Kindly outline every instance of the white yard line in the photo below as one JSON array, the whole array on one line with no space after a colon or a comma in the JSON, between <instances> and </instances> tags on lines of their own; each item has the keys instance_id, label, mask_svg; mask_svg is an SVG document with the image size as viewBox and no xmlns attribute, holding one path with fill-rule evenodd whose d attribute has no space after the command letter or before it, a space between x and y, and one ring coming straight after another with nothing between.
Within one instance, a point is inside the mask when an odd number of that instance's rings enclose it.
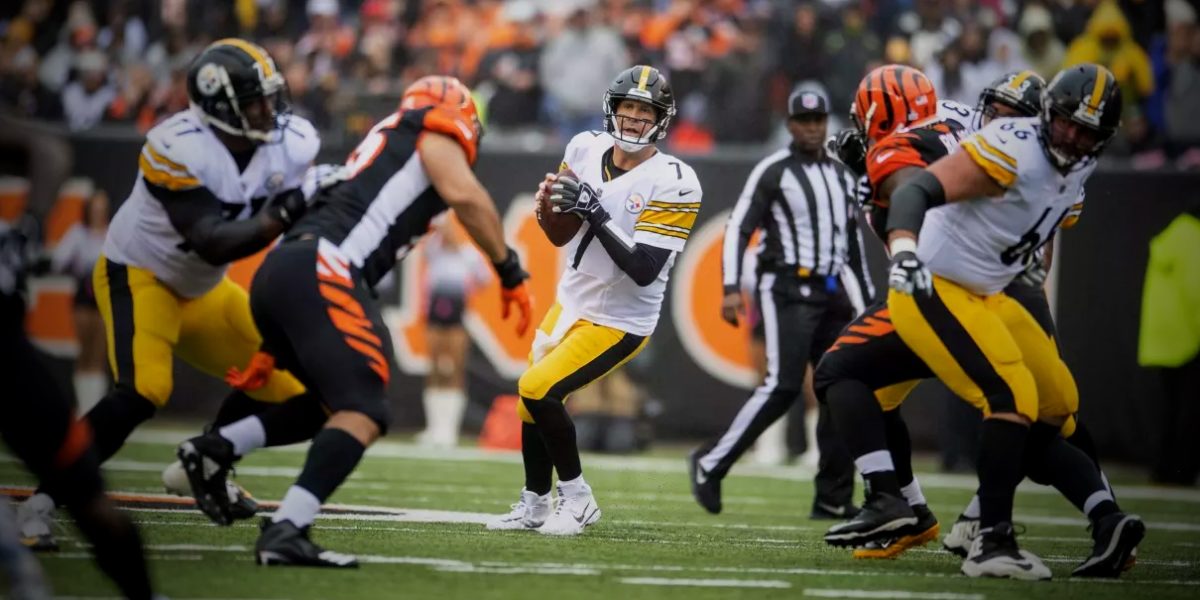
<instances>
[{"instance_id":1,"label":"white yard line","mask_svg":"<svg viewBox=\"0 0 1200 600\"><path fill-rule=\"evenodd\" d=\"M490 462L519 464L521 460L519 452L496 452L467 447L435 450L410 444L384 440L372 445L367 454L371 457L450 461ZM685 474L686 466L683 458L673 459L646 457L619 457L587 454L584 459L590 469ZM1200 490L1184 489L1165 489L1153 486L1117 485L1117 496L1128 499L1155 500L1200 503ZM748 464L738 468L741 474L776 479L810 481L815 473L812 469L799 466L777 467ZM173 446L197 433L192 430L172 430L153 428L141 428L130 436L130 442ZM978 482L975 476L935 473L919 473L922 487L967 490L976 490ZM1057 491L1050 487L1037 485L1027 481L1021 484L1020 491L1027 493L1057 495ZM268 450L272 452L307 453L306 443Z\"/></svg>"},{"instance_id":2,"label":"white yard line","mask_svg":"<svg viewBox=\"0 0 1200 600\"><path fill-rule=\"evenodd\" d=\"M697 587L746 588L767 588L784 589L792 587L789 582L777 580L707 579L682 579L666 578L636 577L634 578L621 578L619 583L635 585L668 586Z\"/></svg>"},{"instance_id":3,"label":"white yard line","mask_svg":"<svg viewBox=\"0 0 1200 600\"><path fill-rule=\"evenodd\" d=\"M943 592L914 592L895 590L826 589L803 589L803 595L809 597L832 598L881 599L916 600L983 600L987 597L982 594L970 594Z\"/></svg>"},{"instance_id":4,"label":"white yard line","mask_svg":"<svg viewBox=\"0 0 1200 600\"><path fill-rule=\"evenodd\" d=\"M442 571L489 573L506 573L515 569L527 569L529 573L566 574L576 573L633 572L714 573L738 575L861 577L888 577L893 576L963 580L963 575L922 571L829 569L825 568L785 568L647 564L628 564L599 562L581 563L482 561L474 562L451 558L373 555L362 555L357 557L362 563L423 566ZM1171 579L1167 580L1105 580L1068 578L1056 581L1077 585L1099 584L1114 585L1176 585L1200 587L1200 580ZM168 553L161 555L162 560L172 560L177 555L169 553L173 547L185 552L225 552L249 551L248 547L227 545L180 544L176 545L150 545L152 551ZM91 555L83 552L61 552L43 555L47 559L91 559ZM190 558L195 554L183 554Z\"/></svg>"}]
</instances>

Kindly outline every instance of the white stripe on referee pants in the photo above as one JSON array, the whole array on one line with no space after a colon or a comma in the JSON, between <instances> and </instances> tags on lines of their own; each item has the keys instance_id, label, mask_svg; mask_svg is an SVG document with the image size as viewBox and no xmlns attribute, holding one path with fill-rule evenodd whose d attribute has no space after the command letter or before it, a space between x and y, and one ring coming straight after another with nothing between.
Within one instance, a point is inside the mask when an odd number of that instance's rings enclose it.
<instances>
[{"instance_id":1,"label":"white stripe on referee pants","mask_svg":"<svg viewBox=\"0 0 1200 600\"><path fill-rule=\"evenodd\" d=\"M777 385L780 365L779 360L778 318L772 291L776 277L775 273L764 273L759 285L760 308L764 326L766 346L767 372L763 383L754 392L741 409L726 432L712 449L699 460L700 467L709 472L725 457L758 413Z\"/></svg>"}]
</instances>

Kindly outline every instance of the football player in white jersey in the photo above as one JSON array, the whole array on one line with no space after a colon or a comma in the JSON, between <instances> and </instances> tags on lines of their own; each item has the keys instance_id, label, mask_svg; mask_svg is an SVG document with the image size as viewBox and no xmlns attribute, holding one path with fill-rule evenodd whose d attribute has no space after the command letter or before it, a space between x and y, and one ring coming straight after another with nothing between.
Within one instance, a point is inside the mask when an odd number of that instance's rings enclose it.
<instances>
[{"instance_id":1,"label":"football player in white jersey","mask_svg":"<svg viewBox=\"0 0 1200 600\"><path fill-rule=\"evenodd\" d=\"M696 220L702 197L701 185L690 165L657 149L675 113L675 98L662 72L650 66L636 66L618 73L604 97L604 131L585 131L571 139L559 171L571 171L577 178L548 174L537 193L540 207L578 217L584 223L565 246L568 265L557 287L556 301L537 330L529 365L519 382L525 486L512 510L486 524L489 529L535 529L544 534L577 535L602 516L589 485L584 481L573 425L563 404L570 393L596 380L630 360L643 349L657 323L671 266L685 244ZM558 473L557 504L552 508L550 492L554 470Z\"/></svg>"},{"instance_id":2,"label":"football player in white jersey","mask_svg":"<svg viewBox=\"0 0 1200 600\"><path fill-rule=\"evenodd\" d=\"M980 529L961 568L966 575L1048 580L1050 572L1034 555L1018 549L1011 524L1013 495L1031 460L1042 461L1062 493L1091 519L1095 544L1091 557L1073 571L1075 575L1116 577L1144 535L1145 526L1138 517L1121 512L1094 464L1056 435L1078 407L1076 386L1054 343L1028 311L1002 291L1028 265L1033 256L1073 210L1098 157L1119 126L1122 96L1112 74L1100 65L1084 64L1061 71L1043 93L1039 117L993 121L961 144L962 150L936 162L893 194L888 226L892 263L888 304L898 336L945 384L985 413L979 463ZM1047 425L1050 435L1039 435L1035 423ZM1015 448L1025 448L1026 465Z\"/></svg>"},{"instance_id":3,"label":"football player in white jersey","mask_svg":"<svg viewBox=\"0 0 1200 600\"><path fill-rule=\"evenodd\" d=\"M194 59L187 76L190 108L174 115L149 131L138 159L139 171L131 193L114 216L94 276L94 288L107 333L109 359L115 386L86 416L94 432L94 446L101 461L115 454L135 427L148 419L169 400L173 387L173 356L214 377L223 378L230 367L247 364L262 341L252 321L247 293L224 275L229 263L264 249L304 212L306 204L299 187L320 146L316 130L304 119L287 113L287 91L283 76L265 50L244 40L230 38L214 42ZM34 545L53 547L48 524L53 511L52 489L21 505L22 532ZM287 372L276 371L267 386L249 395L259 401L280 402L305 390L303 386ZM252 411L254 402L237 392L227 412ZM253 515L253 503L239 498L242 519ZM217 421L231 422L245 414L229 414Z\"/></svg>"}]
</instances>

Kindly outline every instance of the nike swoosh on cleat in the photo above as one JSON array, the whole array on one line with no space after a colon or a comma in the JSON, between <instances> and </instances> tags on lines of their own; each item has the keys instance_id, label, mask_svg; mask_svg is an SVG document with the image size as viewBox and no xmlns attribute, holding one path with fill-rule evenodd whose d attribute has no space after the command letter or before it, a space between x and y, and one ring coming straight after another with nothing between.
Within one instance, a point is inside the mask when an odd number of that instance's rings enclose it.
<instances>
[{"instance_id":1,"label":"nike swoosh on cleat","mask_svg":"<svg viewBox=\"0 0 1200 600\"><path fill-rule=\"evenodd\" d=\"M846 512L846 507L844 506L834 507L830 505L826 504L822 502L817 502L816 505L819 508L825 511L837 516L843 516Z\"/></svg>"},{"instance_id":2,"label":"nike swoosh on cleat","mask_svg":"<svg viewBox=\"0 0 1200 600\"><path fill-rule=\"evenodd\" d=\"M590 501L580 512L578 516L572 514L572 516L576 521L577 523L582 524L585 520L591 516L587 511L591 506Z\"/></svg>"}]
</instances>

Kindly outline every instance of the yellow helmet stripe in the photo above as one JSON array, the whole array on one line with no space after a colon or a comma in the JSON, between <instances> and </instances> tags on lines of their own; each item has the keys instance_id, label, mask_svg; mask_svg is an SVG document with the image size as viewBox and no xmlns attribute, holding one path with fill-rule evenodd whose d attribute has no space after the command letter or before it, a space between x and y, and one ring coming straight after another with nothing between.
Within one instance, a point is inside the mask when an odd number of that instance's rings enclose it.
<instances>
[{"instance_id":1,"label":"yellow helmet stripe","mask_svg":"<svg viewBox=\"0 0 1200 600\"><path fill-rule=\"evenodd\" d=\"M1019 92L1023 83L1033 74L1032 71L1024 70L1017 74L1010 82L1009 87L1013 90Z\"/></svg>"},{"instance_id":2,"label":"yellow helmet stripe","mask_svg":"<svg viewBox=\"0 0 1200 600\"><path fill-rule=\"evenodd\" d=\"M647 85L651 70L651 66L643 66L640 75L638 85L638 89L644 91Z\"/></svg>"},{"instance_id":3,"label":"yellow helmet stripe","mask_svg":"<svg viewBox=\"0 0 1200 600\"><path fill-rule=\"evenodd\" d=\"M1108 74L1106 69L1102 67L1098 67L1096 71L1096 77L1093 89L1090 97L1090 101L1086 107L1086 113L1090 116L1094 116L1099 109L1102 101L1103 93L1107 83Z\"/></svg>"},{"instance_id":4,"label":"yellow helmet stripe","mask_svg":"<svg viewBox=\"0 0 1200 600\"><path fill-rule=\"evenodd\" d=\"M260 66L264 78L273 76L275 72L273 60L259 47L244 40L236 38L224 38L213 43L213 46L226 45L235 47L243 51L252 57Z\"/></svg>"}]
</instances>

